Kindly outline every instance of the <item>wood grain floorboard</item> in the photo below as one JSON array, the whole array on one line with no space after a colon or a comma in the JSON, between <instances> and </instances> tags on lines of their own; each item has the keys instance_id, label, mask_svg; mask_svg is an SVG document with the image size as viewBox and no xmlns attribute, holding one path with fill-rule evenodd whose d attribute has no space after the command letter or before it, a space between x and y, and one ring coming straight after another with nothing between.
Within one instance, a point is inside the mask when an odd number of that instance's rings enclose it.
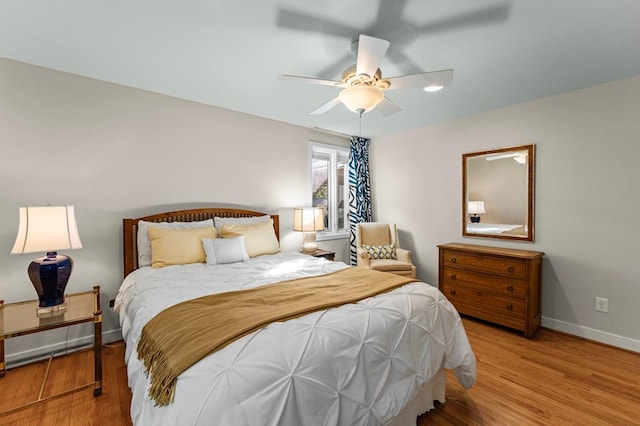
<instances>
[{"instance_id":1,"label":"wood grain floorboard","mask_svg":"<svg viewBox=\"0 0 640 426\"><path fill-rule=\"evenodd\" d=\"M477 358L478 374L476 385L465 391L457 382L453 373L448 373L447 402L418 417L417 425L606 425L627 426L640 425L640 355L541 328L533 339L527 339L515 332L464 317L465 328ZM0 425L131 425L129 414L131 394L127 384L123 342L117 342L103 347L103 395L94 399L91 388L5 416L0 416ZM4 378L0 378L0 410L5 410L37 397L46 366L45 361L9 370ZM93 374L92 351L83 351L54 359L44 391L45 395L89 382Z\"/></svg>"},{"instance_id":2,"label":"wood grain floorboard","mask_svg":"<svg viewBox=\"0 0 640 426\"><path fill-rule=\"evenodd\" d=\"M418 425L633 425L640 425L640 354L630 352L541 328L533 339L525 339L518 333L465 317L464 324L477 360L477 383L469 390L464 390L457 382L452 372L448 372L447 403L437 405L435 409L419 417Z\"/></svg>"},{"instance_id":3,"label":"wood grain floorboard","mask_svg":"<svg viewBox=\"0 0 640 426\"><path fill-rule=\"evenodd\" d=\"M129 415L131 396L127 383L123 341L103 346L103 391L101 396L93 398L93 386L70 395L44 402L11 414L0 416L0 425L17 425L68 426L99 425L128 426L132 425ZM0 411L4 411L31 401L37 399L46 368L47 360L8 370L6 376L0 380ZM93 351L85 350L53 359L42 397L44 397L89 383L93 380ZM11 401L6 401L5 395L12 395L16 393L19 397L10 397Z\"/></svg>"}]
</instances>

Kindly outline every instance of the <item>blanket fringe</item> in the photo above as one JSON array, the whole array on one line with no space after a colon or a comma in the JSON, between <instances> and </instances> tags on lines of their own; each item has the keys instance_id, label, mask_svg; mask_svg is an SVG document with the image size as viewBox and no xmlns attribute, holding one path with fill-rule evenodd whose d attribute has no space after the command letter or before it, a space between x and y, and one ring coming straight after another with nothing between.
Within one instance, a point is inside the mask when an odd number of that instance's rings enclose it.
<instances>
[{"instance_id":1,"label":"blanket fringe","mask_svg":"<svg viewBox=\"0 0 640 426\"><path fill-rule=\"evenodd\" d=\"M149 395L155 402L155 406L166 406L173 402L175 394L175 389L177 382L177 376L169 366L165 355L157 343L144 328L137 347L138 357L143 360L147 375L151 377L150 382Z\"/></svg>"}]
</instances>

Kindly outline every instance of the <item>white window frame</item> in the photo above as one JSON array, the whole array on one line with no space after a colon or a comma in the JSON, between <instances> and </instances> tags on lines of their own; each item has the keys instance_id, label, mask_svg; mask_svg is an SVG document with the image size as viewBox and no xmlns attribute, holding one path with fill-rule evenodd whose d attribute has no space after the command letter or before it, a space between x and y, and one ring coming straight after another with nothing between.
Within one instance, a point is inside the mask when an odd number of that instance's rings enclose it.
<instances>
[{"instance_id":1,"label":"white window frame","mask_svg":"<svg viewBox=\"0 0 640 426\"><path fill-rule=\"evenodd\" d=\"M311 206L313 202L312 193L313 156L314 152L329 156L330 160L328 179L329 199L329 205L332 209L329 213L329 221L327 230L317 232L317 241L346 238L349 238L348 207L349 200L348 177L348 170L344 170L344 221L345 227L341 230L338 229L338 212L337 193L338 189L337 180L337 159L340 154L349 158L349 148L344 146L332 145L313 141L309 141L308 158L308 205Z\"/></svg>"}]
</instances>

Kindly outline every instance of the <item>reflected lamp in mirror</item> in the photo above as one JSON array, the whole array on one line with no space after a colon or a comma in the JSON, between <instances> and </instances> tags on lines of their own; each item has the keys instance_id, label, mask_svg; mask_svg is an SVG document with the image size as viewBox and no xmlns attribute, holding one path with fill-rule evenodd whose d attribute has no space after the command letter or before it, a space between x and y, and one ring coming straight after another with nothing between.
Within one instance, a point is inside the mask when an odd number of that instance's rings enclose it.
<instances>
[{"instance_id":1,"label":"reflected lamp in mirror","mask_svg":"<svg viewBox=\"0 0 640 426\"><path fill-rule=\"evenodd\" d=\"M470 220L471 223L480 223L480 218L479 214L486 214L484 203L484 201L468 201L468 208L467 212L471 215Z\"/></svg>"},{"instance_id":2,"label":"reflected lamp in mirror","mask_svg":"<svg viewBox=\"0 0 640 426\"><path fill-rule=\"evenodd\" d=\"M304 208L294 208L294 222L293 229L294 231L303 232L303 244L302 251L305 253L314 253L318 248L316 240L316 232L324 229L324 221L322 209L313 207L306 207Z\"/></svg>"},{"instance_id":3,"label":"reflected lamp in mirror","mask_svg":"<svg viewBox=\"0 0 640 426\"><path fill-rule=\"evenodd\" d=\"M74 206L46 206L42 207L21 207L19 211L19 229L11 254L46 252L46 256L36 258L32 261L27 270L30 279L38 295L39 303L36 313L39 317L48 317L63 314L66 310L66 304L64 298L65 289L73 268L73 260L69 256L57 254L57 250L72 250L82 248L76 222Z\"/></svg>"}]
</instances>

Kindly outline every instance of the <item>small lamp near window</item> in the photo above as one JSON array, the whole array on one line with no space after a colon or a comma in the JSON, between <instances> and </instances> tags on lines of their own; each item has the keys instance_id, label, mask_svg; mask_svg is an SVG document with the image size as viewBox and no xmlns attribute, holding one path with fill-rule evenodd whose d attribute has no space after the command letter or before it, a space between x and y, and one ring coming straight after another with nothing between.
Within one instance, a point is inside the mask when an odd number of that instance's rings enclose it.
<instances>
[{"instance_id":1,"label":"small lamp near window","mask_svg":"<svg viewBox=\"0 0 640 426\"><path fill-rule=\"evenodd\" d=\"M318 247L316 241L316 232L324 229L324 221L322 209L313 207L308 207L304 208L294 208L294 220L293 229L294 231L303 232L303 244L302 251L305 253L312 253L316 251Z\"/></svg>"},{"instance_id":2,"label":"small lamp near window","mask_svg":"<svg viewBox=\"0 0 640 426\"><path fill-rule=\"evenodd\" d=\"M38 317L49 317L63 314L66 310L64 294L73 266L73 261L70 257L58 254L56 250L70 250L82 248L76 222L74 206L46 206L42 207L21 207L18 233L11 254L46 252L46 256L34 259L27 269L29 277L38 295L39 303L36 313Z\"/></svg>"},{"instance_id":3,"label":"small lamp near window","mask_svg":"<svg viewBox=\"0 0 640 426\"><path fill-rule=\"evenodd\" d=\"M468 209L467 213L471 215L470 219L471 223L480 223L480 218L479 214L487 213L485 211L484 201L468 201Z\"/></svg>"}]
</instances>

